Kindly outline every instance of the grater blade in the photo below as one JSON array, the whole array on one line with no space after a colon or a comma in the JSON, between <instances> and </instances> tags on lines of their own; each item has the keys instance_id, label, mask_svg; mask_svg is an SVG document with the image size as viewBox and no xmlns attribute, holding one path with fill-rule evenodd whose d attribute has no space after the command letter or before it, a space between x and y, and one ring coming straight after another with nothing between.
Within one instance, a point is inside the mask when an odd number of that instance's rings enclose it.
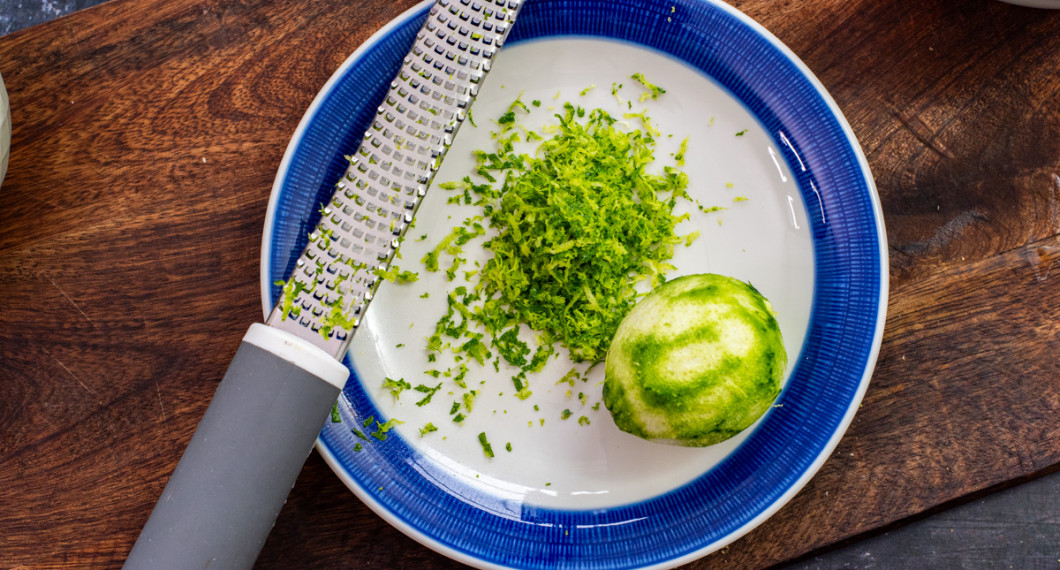
<instances>
[{"instance_id":1,"label":"grater blade","mask_svg":"<svg viewBox=\"0 0 1060 570\"><path fill-rule=\"evenodd\" d=\"M350 156L347 171L337 183L334 194L284 286L281 297L265 324L284 330L317 345L341 360L354 334L398 248L436 172L507 35L524 0L436 0L356 152Z\"/></svg>"}]
</instances>

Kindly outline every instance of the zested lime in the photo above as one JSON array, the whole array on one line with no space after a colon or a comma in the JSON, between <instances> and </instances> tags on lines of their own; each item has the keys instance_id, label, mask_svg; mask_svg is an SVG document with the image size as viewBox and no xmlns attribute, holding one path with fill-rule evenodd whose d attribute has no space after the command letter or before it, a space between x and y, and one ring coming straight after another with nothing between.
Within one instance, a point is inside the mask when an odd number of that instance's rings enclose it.
<instances>
[{"instance_id":1,"label":"zested lime","mask_svg":"<svg viewBox=\"0 0 1060 570\"><path fill-rule=\"evenodd\" d=\"M708 446L731 438L750 426L770 408L779 393L788 360L776 316L769 301L748 283L714 273L679 277L660 286L639 301L620 323L607 355L603 399L619 429L646 439L684 446Z\"/></svg>"}]
</instances>

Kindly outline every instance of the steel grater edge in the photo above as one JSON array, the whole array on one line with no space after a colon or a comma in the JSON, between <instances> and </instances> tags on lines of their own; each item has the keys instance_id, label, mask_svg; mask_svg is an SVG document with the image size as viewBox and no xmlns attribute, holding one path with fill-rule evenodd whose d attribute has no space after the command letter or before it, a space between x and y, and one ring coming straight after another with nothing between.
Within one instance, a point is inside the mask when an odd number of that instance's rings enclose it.
<instances>
[{"instance_id":1,"label":"steel grater edge","mask_svg":"<svg viewBox=\"0 0 1060 570\"><path fill-rule=\"evenodd\" d=\"M291 333L314 344L341 360L390 264L460 126L466 121L468 110L514 22L523 0L436 0L357 150L346 158L350 161L306 246L298 260L265 324Z\"/></svg>"}]
</instances>

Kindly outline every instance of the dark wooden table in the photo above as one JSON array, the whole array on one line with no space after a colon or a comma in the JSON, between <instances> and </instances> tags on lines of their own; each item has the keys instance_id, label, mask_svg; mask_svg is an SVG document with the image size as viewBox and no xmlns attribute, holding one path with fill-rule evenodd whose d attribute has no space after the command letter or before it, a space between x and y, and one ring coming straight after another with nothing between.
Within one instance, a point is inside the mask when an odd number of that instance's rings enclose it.
<instances>
[{"instance_id":1,"label":"dark wooden table","mask_svg":"<svg viewBox=\"0 0 1060 570\"><path fill-rule=\"evenodd\" d=\"M0 68L12 100L14 128L10 170L0 190L0 480L0 568L119 567L202 414L247 325L261 317L258 284L259 244L268 193L283 151L307 105L343 59L371 34L414 2L329 1L117 0L0 38ZM754 568L783 563L1060 469L1060 326L1055 301L1060 293L1060 14L981 0L924 2L813 0L792 3L746 0L733 3L770 29L813 69L851 122L875 174L885 213L890 246L891 298L883 349L865 403L834 454L805 489L768 522L726 549L692 565L699 568ZM352 496L314 453L310 458L258 562L260 568L457 566L389 527Z\"/></svg>"}]
</instances>

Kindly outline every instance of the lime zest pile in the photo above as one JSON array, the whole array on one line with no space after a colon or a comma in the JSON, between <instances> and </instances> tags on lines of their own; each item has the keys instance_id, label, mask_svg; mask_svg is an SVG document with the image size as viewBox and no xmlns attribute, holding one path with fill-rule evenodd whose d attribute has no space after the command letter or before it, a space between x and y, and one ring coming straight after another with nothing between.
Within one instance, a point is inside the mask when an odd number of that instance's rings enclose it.
<instances>
[{"instance_id":1,"label":"lime zest pile","mask_svg":"<svg viewBox=\"0 0 1060 570\"><path fill-rule=\"evenodd\" d=\"M619 322L642 295L666 281L675 247L692 243L700 232L678 235L677 226L690 216L674 214L679 203L696 208L687 192L688 178L682 171L689 139L683 139L671 165L655 165L656 140L662 136L645 110L636 111L617 94L622 85L614 82L611 94L631 109L619 118L602 109L589 109L567 102L554 115L556 121L535 132L524 125L523 120L542 105L538 99L526 104L518 97L494 122L491 148L474 151L474 174L438 185L450 193L446 203L475 209L432 246L421 261L427 271L443 272L450 283L461 277L466 284L455 283L446 294L446 310L426 340L428 362L437 362L443 353L451 354L451 365L425 371L438 383L414 385L403 380L385 379L382 387L396 398L411 389L423 396L415 405L427 405L444 384L451 382L449 418L458 425L472 412L478 391L468 386L476 366L500 371L510 365L515 397L523 401L532 395L528 378L558 354L557 346L566 348L573 363L602 363ZM576 381L587 382L587 372L574 368L556 383L570 385L566 398L581 410L599 411L600 401L591 406L585 393L573 391ZM646 89L639 101L655 100L667 91L637 74L631 77ZM393 268L377 276L400 284L418 280L418 274ZM484 261L470 261L465 253L469 247L481 248L489 255ZM578 425L590 425L589 417L566 408L560 419L577 418ZM495 457L484 431L478 437L487 458ZM440 429L431 422L419 429L421 438Z\"/></svg>"},{"instance_id":2,"label":"lime zest pile","mask_svg":"<svg viewBox=\"0 0 1060 570\"><path fill-rule=\"evenodd\" d=\"M535 157L514 151L514 145L527 132L516 119L529 110L518 98L499 119L493 152L478 151L476 172L489 182L477 185L468 177L441 187L473 194L484 213L455 228L422 260L429 270L438 271L442 253L452 256L448 277L462 264L462 245L482 234L482 220L498 234L482 244L493 255L478 272L473 290L459 287L449 297L449 308L428 344L429 350L453 349L458 354L472 323L479 325L489 334L491 352L479 356L497 356L525 373L537 372L554 352L553 342L567 347L576 362L602 360L618 322L636 300L638 283L660 284L664 279L675 246L685 240L675 234L675 225L686 218L672 214L678 199L687 199L687 176L673 167L665 167L663 174L647 174L646 167L654 160L655 130L620 131L615 118L601 109L588 110L566 103L550 138L540 144ZM519 337L523 324L538 334L535 350ZM521 376L514 380L517 392L524 392ZM470 332L469 342L481 341L482 337Z\"/></svg>"},{"instance_id":3,"label":"lime zest pile","mask_svg":"<svg viewBox=\"0 0 1060 570\"><path fill-rule=\"evenodd\" d=\"M443 271L450 282L461 274L468 283L447 292L446 311L425 343L431 363L444 351L452 354L455 365L446 370L427 370L429 376L449 379L464 392L450 405L451 421L461 423L471 411L476 391L467 388L470 361L500 371L502 362L515 368L512 380L517 399L531 397L528 375L539 372L556 353L556 344L567 348L573 362L602 362L618 324L643 292L664 282L675 246L690 244L699 234L677 235L676 226L689 217L673 214L678 201L693 202L686 192L688 177L678 169L687 150L687 137L681 144L673 166L664 166L661 173L650 173L658 133L646 111L624 114L622 119L638 119L640 129L603 111L565 103L554 124L541 129L544 136L525 127L520 120L532 111L519 97L495 120L494 148L475 151L475 175L439 185L451 193L447 203L475 206L479 211L451 229L421 260L427 271ZM483 264L470 265L463 251L474 240L491 255ZM641 100L654 99L666 91L636 74L633 78L649 90ZM517 150L518 144L541 141L533 155ZM574 367L560 382L587 381ZM578 392L578 403L587 408L586 394ZM580 416L577 423L588 426L589 417ZM612 84L613 95L622 85Z\"/></svg>"}]
</instances>

